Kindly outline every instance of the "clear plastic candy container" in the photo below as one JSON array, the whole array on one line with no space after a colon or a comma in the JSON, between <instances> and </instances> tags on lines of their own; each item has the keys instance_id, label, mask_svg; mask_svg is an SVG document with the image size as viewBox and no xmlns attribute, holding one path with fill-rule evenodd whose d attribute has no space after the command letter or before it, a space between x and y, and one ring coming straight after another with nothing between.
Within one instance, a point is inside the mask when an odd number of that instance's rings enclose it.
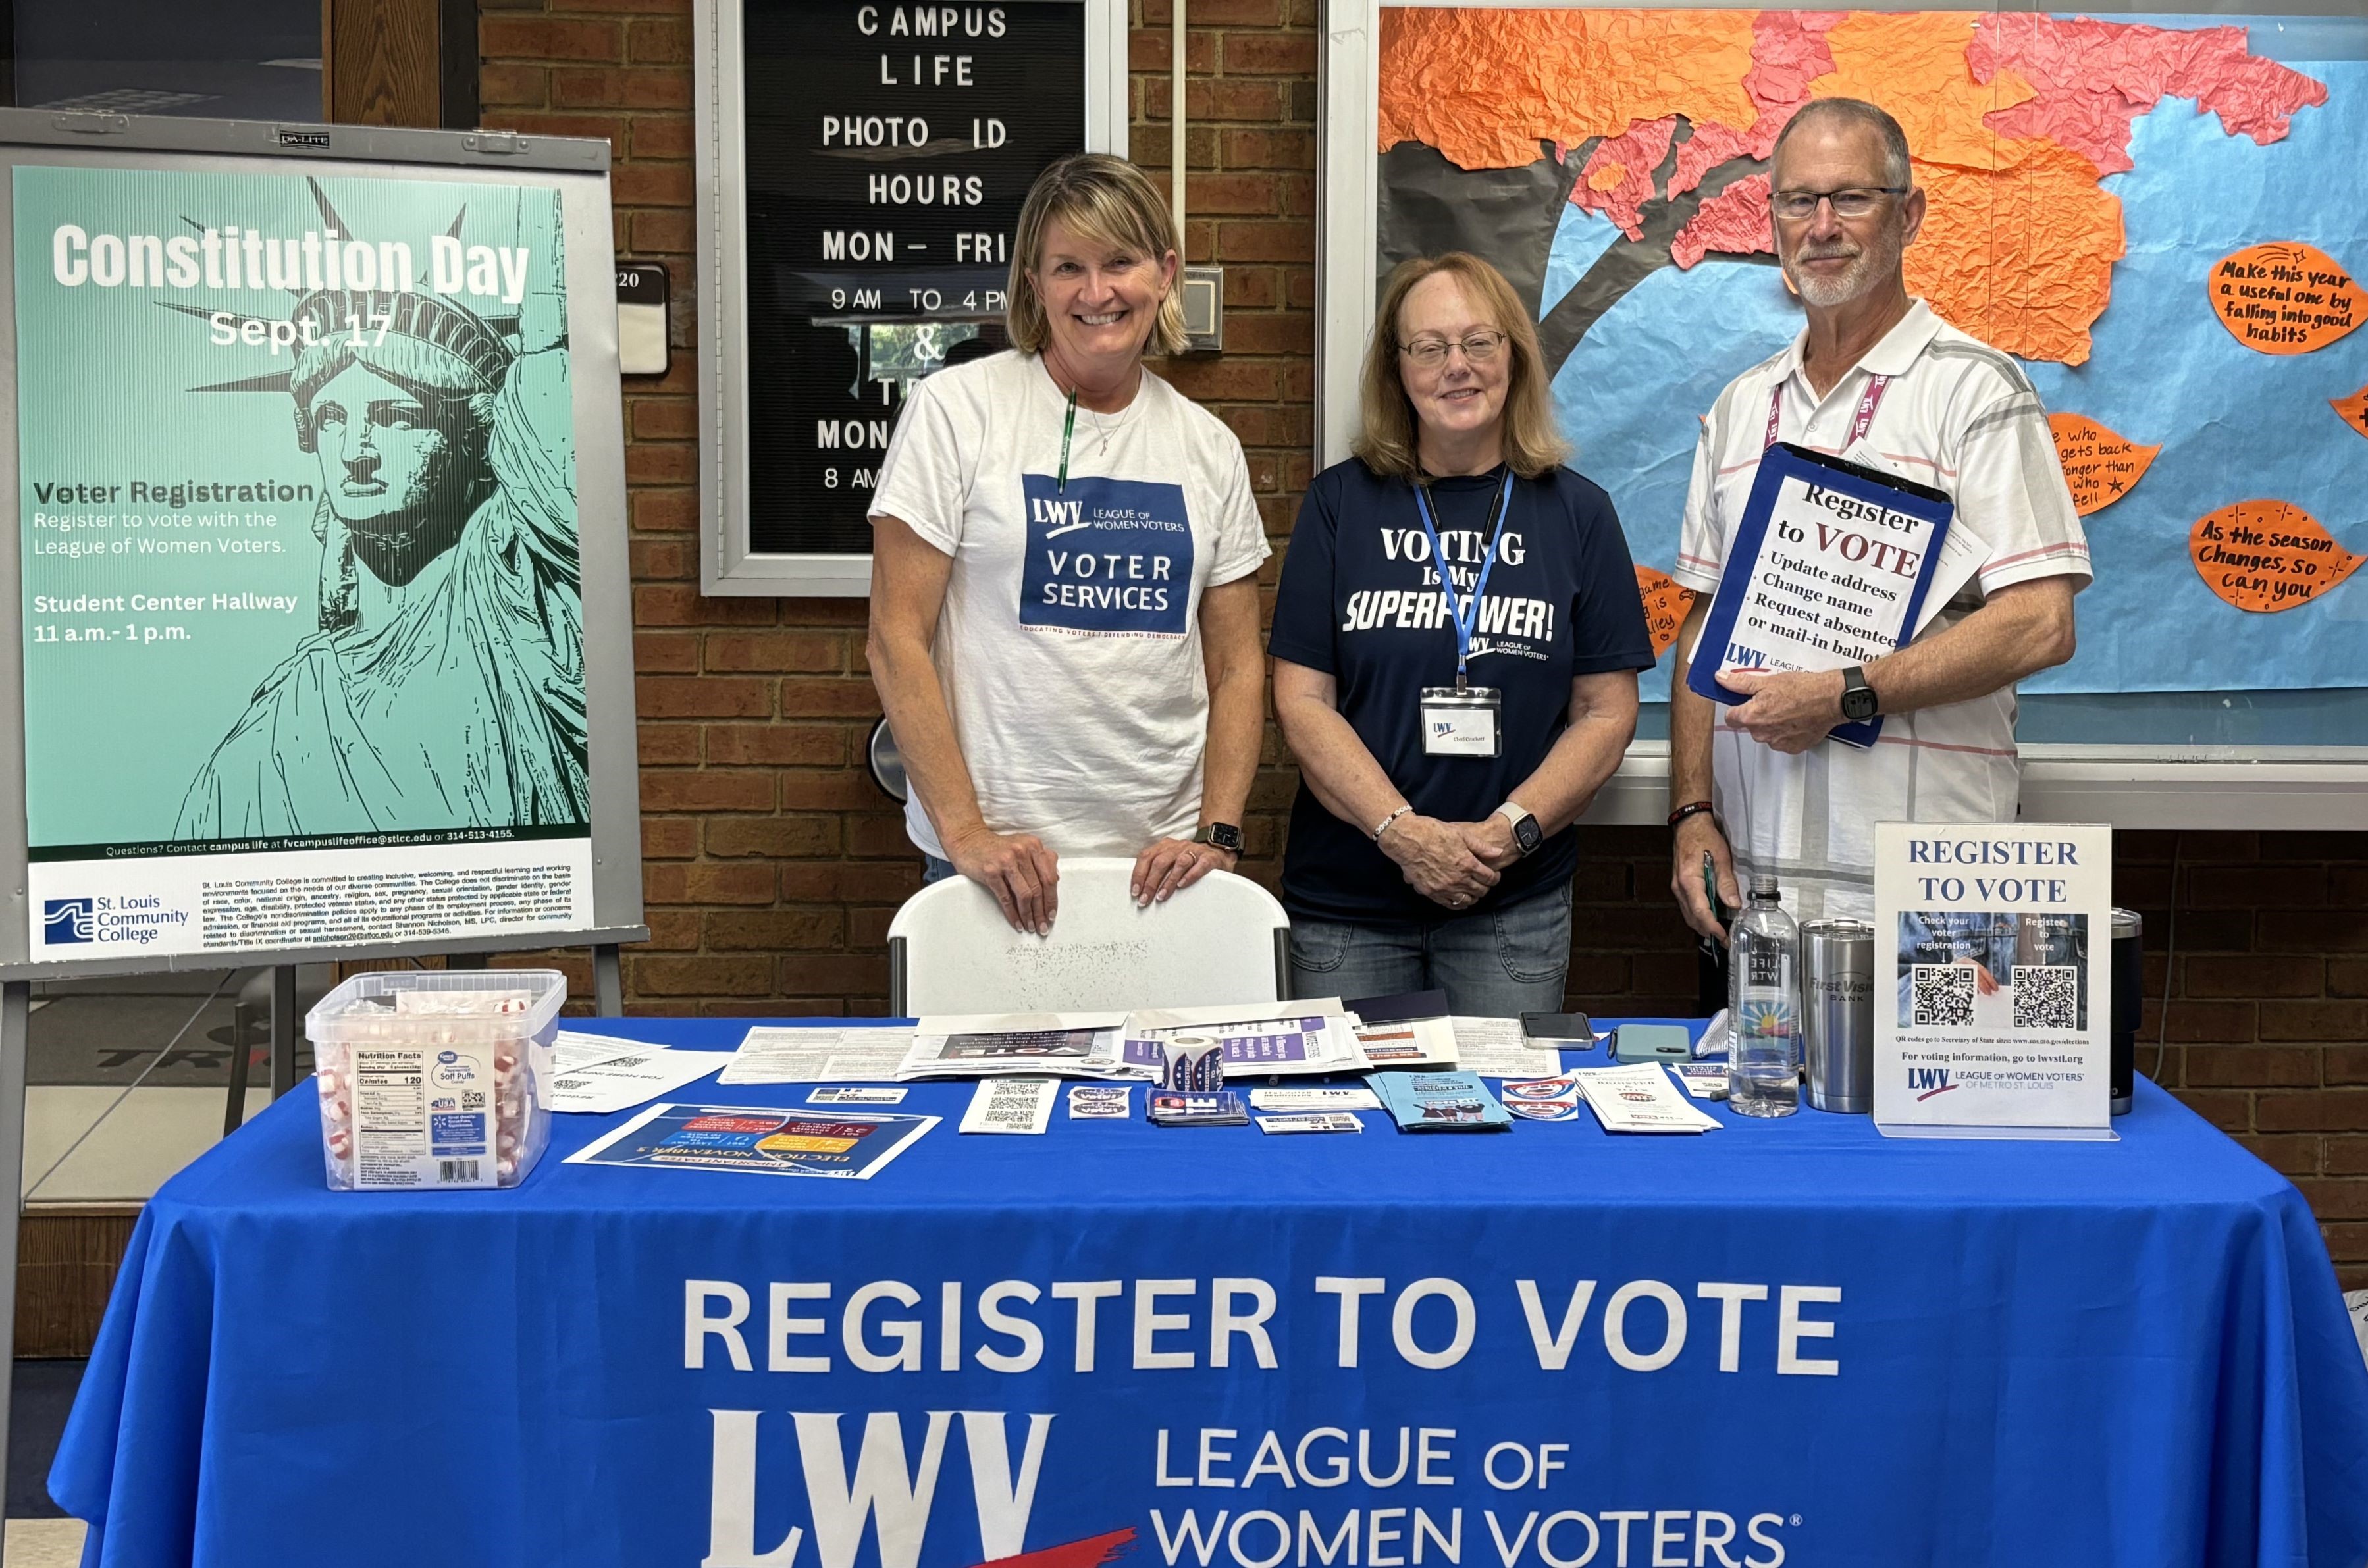
<instances>
[{"instance_id":1,"label":"clear plastic candy container","mask_svg":"<svg viewBox=\"0 0 2368 1568\"><path fill-rule=\"evenodd\" d=\"M306 1028L313 1048L327 1185L337 1190L514 1187L531 1170L550 1140L551 1052L566 992L565 977L553 971L387 971L357 975L332 991L307 1015Z\"/></svg>"}]
</instances>

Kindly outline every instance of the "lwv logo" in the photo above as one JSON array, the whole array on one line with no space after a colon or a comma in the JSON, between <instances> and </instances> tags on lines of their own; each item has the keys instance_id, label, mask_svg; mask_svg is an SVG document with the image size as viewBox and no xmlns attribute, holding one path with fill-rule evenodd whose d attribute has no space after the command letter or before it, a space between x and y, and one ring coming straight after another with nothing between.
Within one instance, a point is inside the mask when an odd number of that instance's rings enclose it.
<instances>
[{"instance_id":1,"label":"lwv logo","mask_svg":"<svg viewBox=\"0 0 2368 1568\"><path fill-rule=\"evenodd\" d=\"M1006 1439L1005 1412L928 1412L916 1464L908 1451L899 1415L874 1412L866 1416L851 1483L848 1477L837 1414L792 1412L797 1448L818 1568L852 1568L868 1518L876 1529L880 1568L916 1568L931 1514L948 1430L957 1413L962 1419L983 1562L1020 1555L1053 1415L1030 1414L1016 1478ZM757 1544L758 1411L710 1409L713 1421L710 1551L700 1568L795 1568L806 1528L793 1525L775 1545L760 1552Z\"/></svg>"},{"instance_id":2,"label":"lwv logo","mask_svg":"<svg viewBox=\"0 0 2368 1568\"><path fill-rule=\"evenodd\" d=\"M1056 525L1045 537L1049 539L1085 526L1082 517L1082 500L1066 500L1035 497L1030 500L1031 522Z\"/></svg>"},{"instance_id":3,"label":"lwv logo","mask_svg":"<svg viewBox=\"0 0 2368 1568\"><path fill-rule=\"evenodd\" d=\"M1907 1068L1909 1088L1913 1091L1922 1091L1916 1096L1919 1102L1959 1086L1950 1082L1950 1070L1945 1068L1911 1067Z\"/></svg>"}]
</instances>

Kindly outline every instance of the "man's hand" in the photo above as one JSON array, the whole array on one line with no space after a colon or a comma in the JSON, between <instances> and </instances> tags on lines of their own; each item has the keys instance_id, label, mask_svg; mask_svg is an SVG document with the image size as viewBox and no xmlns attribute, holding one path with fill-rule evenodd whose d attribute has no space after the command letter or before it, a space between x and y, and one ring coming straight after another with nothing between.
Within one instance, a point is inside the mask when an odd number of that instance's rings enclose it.
<instances>
[{"instance_id":1,"label":"man's hand","mask_svg":"<svg viewBox=\"0 0 2368 1568\"><path fill-rule=\"evenodd\" d=\"M1019 932L1048 936L1056 913L1058 872L1055 855L1032 835L998 835L984 825L946 844L947 857L962 874L992 892L1007 919Z\"/></svg>"},{"instance_id":2,"label":"man's hand","mask_svg":"<svg viewBox=\"0 0 2368 1568\"><path fill-rule=\"evenodd\" d=\"M1720 685L1745 694L1750 699L1729 710L1727 723L1782 754L1802 754L1826 738L1830 731L1843 722L1840 702L1844 688L1843 672L1771 672L1739 670L1721 676Z\"/></svg>"},{"instance_id":3,"label":"man's hand","mask_svg":"<svg viewBox=\"0 0 2368 1568\"><path fill-rule=\"evenodd\" d=\"M1173 893L1202 879L1211 870L1232 870L1237 862L1237 855L1212 844L1186 839L1168 838L1155 841L1139 853L1131 879L1130 895L1139 908L1168 899Z\"/></svg>"},{"instance_id":4,"label":"man's hand","mask_svg":"<svg viewBox=\"0 0 2368 1568\"><path fill-rule=\"evenodd\" d=\"M1472 854L1490 869L1500 871L1522 858L1511 825L1501 813L1493 812L1478 822L1456 824Z\"/></svg>"},{"instance_id":5,"label":"man's hand","mask_svg":"<svg viewBox=\"0 0 2368 1568\"><path fill-rule=\"evenodd\" d=\"M1676 829L1671 889L1686 923L1700 935L1725 943L1727 939L1726 929L1721 926L1705 891L1702 869L1704 853L1711 857L1720 900L1731 909L1739 907L1742 901L1728 843L1710 813L1699 812L1682 820Z\"/></svg>"},{"instance_id":6,"label":"man's hand","mask_svg":"<svg viewBox=\"0 0 2368 1568\"><path fill-rule=\"evenodd\" d=\"M1406 881L1422 895L1450 909L1465 909L1498 882L1498 872L1480 859L1470 847L1460 825L1412 813L1397 818L1381 835L1380 847L1402 868Z\"/></svg>"}]
</instances>

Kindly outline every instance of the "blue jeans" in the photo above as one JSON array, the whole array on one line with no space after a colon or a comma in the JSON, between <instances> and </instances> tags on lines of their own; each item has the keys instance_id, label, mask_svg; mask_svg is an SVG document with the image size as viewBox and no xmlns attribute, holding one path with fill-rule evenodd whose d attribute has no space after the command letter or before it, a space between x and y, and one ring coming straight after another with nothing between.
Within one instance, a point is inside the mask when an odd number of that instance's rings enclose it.
<instances>
[{"instance_id":1,"label":"blue jeans","mask_svg":"<svg viewBox=\"0 0 2368 1568\"><path fill-rule=\"evenodd\" d=\"M956 869L951 861L923 852L924 867L923 885L928 886L958 875Z\"/></svg>"},{"instance_id":2,"label":"blue jeans","mask_svg":"<svg viewBox=\"0 0 2368 1568\"><path fill-rule=\"evenodd\" d=\"M1446 990L1451 1009L1457 1015L1511 1017L1529 1011L1561 1011L1571 946L1570 884L1566 882L1498 909L1430 922L1350 923L1295 916L1291 932L1291 975L1295 997L1338 996L1349 1000L1439 988Z\"/></svg>"}]
</instances>

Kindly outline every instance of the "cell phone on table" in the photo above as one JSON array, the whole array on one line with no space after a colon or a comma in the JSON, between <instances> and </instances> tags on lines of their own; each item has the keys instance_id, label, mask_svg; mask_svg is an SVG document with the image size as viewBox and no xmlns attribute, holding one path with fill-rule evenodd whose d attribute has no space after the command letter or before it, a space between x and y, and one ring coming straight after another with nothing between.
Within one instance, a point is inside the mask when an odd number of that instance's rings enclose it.
<instances>
[{"instance_id":1,"label":"cell phone on table","mask_svg":"<svg viewBox=\"0 0 2368 1568\"><path fill-rule=\"evenodd\" d=\"M1525 1012L1520 1017L1523 1034L1531 1046L1558 1049L1591 1049L1594 1043L1590 1019L1585 1013Z\"/></svg>"}]
</instances>

